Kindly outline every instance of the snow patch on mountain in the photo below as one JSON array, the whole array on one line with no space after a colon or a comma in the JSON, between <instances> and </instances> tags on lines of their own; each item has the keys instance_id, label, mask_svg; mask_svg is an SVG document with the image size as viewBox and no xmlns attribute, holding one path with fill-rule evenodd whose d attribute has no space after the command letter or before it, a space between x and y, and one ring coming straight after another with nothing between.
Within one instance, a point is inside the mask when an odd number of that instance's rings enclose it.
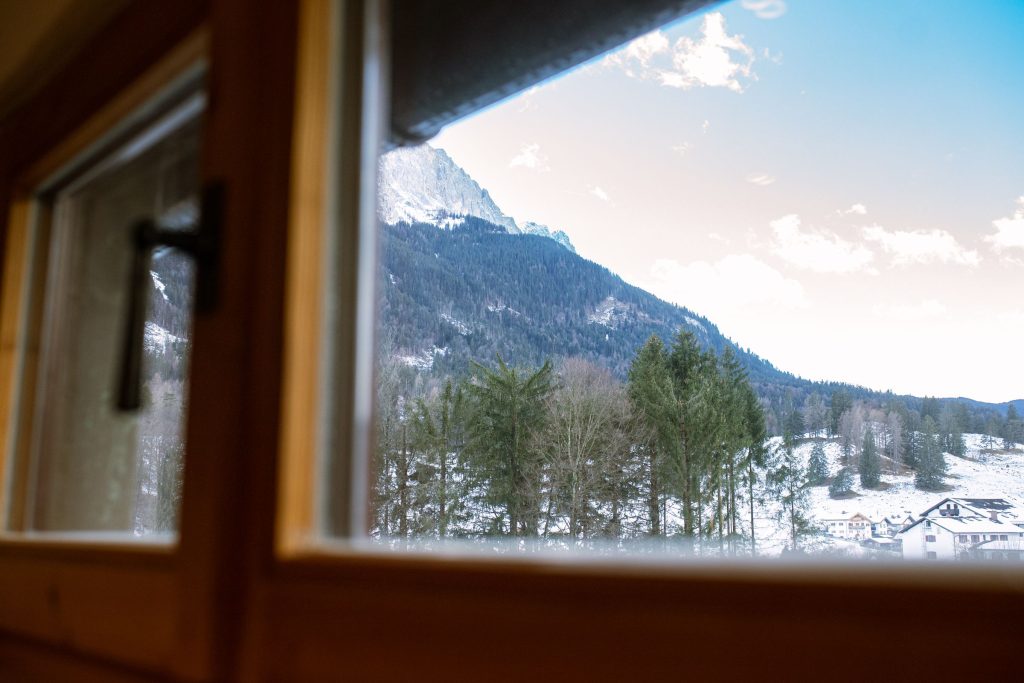
<instances>
[{"instance_id":1,"label":"snow patch on mountain","mask_svg":"<svg viewBox=\"0 0 1024 683\"><path fill-rule=\"evenodd\" d=\"M588 323L602 325L611 329L615 329L619 323L625 319L630 307L621 303L612 296L608 296L600 303L596 306L594 311L588 317Z\"/></svg>"},{"instance_id":2,"label":"snow patch on mountain","mask_svg":"<svg viewBox=\"0 0 1024 683\"><path fill-rule=\"evenodd\" d=\"M159 275L157 272L150 270L150 274L155 288L161 295L164 301L170 301L166 293L166 284L161 280Z\"/></svg>"},{"instance_id":3,"label":"snow patch on mountain","mask_svg":"<svg viewBox=\"0 0 1024 683\"><path fill-rule=\"evenodd\" d=\"M522 313L504 304L488 304L486 307L487 311L493 313L499 313L506 312L516 317L522 316Z\"/></svg>"},{"instance_id":4,"label":"snow patch on mountain","mask_svg":"<svg viewBox=\"0 0 1024 683\"><path fill-rule=\"evenodd\" d=\"M467 336L473 332L470 326L448 314L443 313L439 315L444 321L454 327L457 333L463 336Z\"/></svg>"},{"instance_id":5,"label":"snow patch on mountain","mask_svg":"<svg viewBox=\"0 0 1024 683\"><path fill-rule=\"evenodd\" d=\"M420 353L408 355L397 355L397 361L421 371L427 371L431 370L437 356L443 357L447 355L448 351L448 347L437 347L436 345Z\"/></svg>"},{"instance_id":6,"label":"snow patch on mountain","mask_svg":"<svg viewBox=\"0 0 1024 683\"><path fill-rule=\"evenodd\" d=\"M699 321L689 316L683 316L686 323L700 330L706 334L708 332L705 326Z\"/></svg>"},{"instance_id":7,"label":"snow patch on mountain","mask_svg":"<svg viewBox=\"0 0 1024 683\"><path fill-rule=\"evenodd\" d=\"M148 353L161 354L168 350L174 343L183 341L183 339L171 333L167 330L153 322L148 321L145 323L144 342L144 348Z\"/></svg>"}]
</instances>

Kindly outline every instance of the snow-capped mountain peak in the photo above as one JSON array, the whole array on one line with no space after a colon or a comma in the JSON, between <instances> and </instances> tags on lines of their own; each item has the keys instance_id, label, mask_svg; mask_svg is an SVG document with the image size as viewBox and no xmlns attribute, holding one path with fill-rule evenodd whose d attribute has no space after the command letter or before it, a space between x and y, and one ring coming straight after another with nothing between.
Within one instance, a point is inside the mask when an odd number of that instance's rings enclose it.
<instances>
[{"instance_id":1,"label":"snow-capped mountain peak","mask_svg":"<svg viewBox=\"0 0 1024 683\"><path fill-rule=\"evenodd\" d=\"M379 214L383 221L390 224L401 222L421 222L446 227L457 225L461 216L475 216L502 227L514 234L520 232L513 219L501 212L488 193L443 151L425 144L420 146L395 149L382 156L380 161Z\"/></svg>"},{"instance_id":2,"label":"snow-capped mountain peak","mask_svg":"<svg viewBox=\"0 0 1024 683\"><path fill-rule=\"evenodd\" d=\"M528 234L537 235L551 239L555 241L574 253L576 253L575 249L566 233L561 230L552 231L548 226L529 221L520 226L521 233Z\"/></svg>"},{"instance_id":3,"label":"snow-capped mountain peak","mask_svg":"<svg viewBox=\"0 0 1024 683\"><path fill-rule=\"evenodd\" d=\"M465 216L475 216L503 228L510 234L527 233L549 238L575 253L567 234L560 230L553 231L546 226L531 222L519 226L514 219L503 213L490 196L465 170L458 166L444 150L425 144L419 146L399 148L382 155L380 162L378 213L383 223L415 222L431 224L441 228L452 228L460 225Z\"/></svg>"}]
</instances>

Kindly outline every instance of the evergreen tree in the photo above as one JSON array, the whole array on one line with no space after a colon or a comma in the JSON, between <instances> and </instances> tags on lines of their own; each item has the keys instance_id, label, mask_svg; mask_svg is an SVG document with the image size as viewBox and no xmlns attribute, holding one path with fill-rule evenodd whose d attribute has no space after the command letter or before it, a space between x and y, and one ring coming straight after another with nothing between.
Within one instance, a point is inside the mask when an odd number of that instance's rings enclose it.
<instances>
[{"instance_id":1,"label":"evergreen tree","mask_svg":"<svg viewBox=\"0 0 1024 683\"><path fill-rule=\"evenodd\" d=\"M765 446L767 440L766 419L764 411L753 389L748 383L742 389L744 407L744 413L747 427L748 443L746 460L751 550L751 555L756 557L755 516L754 507L755 503L754 492L754 486L757 481L755 471L755 467L762 469L767 466L768 450Z\"/></svg>"},{"instance_id":2,"label":"evergreen tree","mask_svg":"<svg viewBox=\"0 0 1024 683\"><path fill-rule=\"evenodd\" d=\"M915 486L923 490L936 491L942 488L944 475L946 471L946 465L943 454L938 441L935 422L930 415L923 418L920 450L920 454L915 477Z\"/></svg>"},{"instance_id":3,"label":"evergreen tree","mask_svg":"<svg viewBox=\"0 0 1024 683\"><path fill-rule=\"evenodd\" d=\"M842 467L837 474L829 486L829 494L831 498L845 498L850 497L853 493L853 485L854 481L852 472L849 467Z\"/></svg>"},{"instance_id":4,"label":"evergreen tree","mask_svg":"<svg viewBox=\"0 0 1024 683\"><path fill-rule=\"evenodd\" d=\"M1015 405L1011 403L1008 405L1006 418L1003 430L1003 449L1010 450L1015 448L1017 443L1024 441L1024 422L1022 422Z\"/></svg>"},{"instance_id":5,"label":"evergreen tree","mask_svg":"<svg viewBox=\"0 0 1024 683\"><path fill-rule=\"evenodd\" d=\"M840 389L833 392L830 405L830 435L839 435L840 423L843 414L852 407L852 400L849 394L846 390Z\"/></svg>"},{"instance_id":6,"label":"evergreen tree","mask_svg":"<svg viewBox=\"0 0 1024 683\"><path fill-rule=\"evenodd\" d=\"M822 486L827 483L828 475L828 464L824 448L822 442L818 441L814 445L810 455L808 467L808 482L810 486Z\"/></svg>"},{"instance_id":7,"label":"evergreen tree","mask_svg":"<svg viewBox=\"0 0 1024 683\"><path fill-rule=\"evenodd\" d=\"M873 429L869 425L865 432L864 440L860 460L860 481L863 488L876 488L880 482L881 461L877 451L873 433Z\"/></svg>"},{"instance_id":8,"label":"evergreen tree","mask_svg":"<svg viewBox=\"0 0 1024 683\"><path fill-rule=\"evenodd\" d=\"M713 447L719 435L721 415L717 411L717 368L714 356L701 350L693 334L681 328L674 341L669 358L669 364L676 403L675 415L676 419L678 444L673 474L674 489L681 499L684 525L683 534L688 537L694 535L694 513L701 514L701 474L708 469ZM700 519L695 528L700 532Z\"/></svg>"},{"instance_id":9,"label":"evergreen tree","mask_svg":"<svg viewBox=\"0 0 1024 683\"><path fill-rule=\"evenodd\" d=\"M673 464L677 459L679 444L676 434L677 413L677 402L670 374L668 358L664 345L659 337L652 335L633 359L629 373L628 394L637 426L638 450L644 458L646 505L650 534L656 536L664 533L661 521L661 502Z\"/></svg>"},{"instance_id":10,"label":"evergreen tree","mask_svg":"<svg viewBox=\"0 0 1024 683\"><path fill-rule=\"evenodd\" d=\"M810 522L807 516L809 504L809 487L806 470L802 466L792 447L786 446L776 453L776 464L769 476L769 483L781 505L780 517L789 528L791 549L798 550L799 540L810 528Z\"/></svg>"},{"instance_id":11,"label":"evergreen tree","mask_svg":"<svg viewBox=\"0 0 1024 683\"><path fill-rule=\"evenodd\" d=\"M533 536L539 532L542 454L535 447L535 435L544 428L547 417L546 401L553 389L551 362L547 362L536 372L525 372L509 366L497 355L497 369L473 363L477 373L476 382L469 385L468 390L475 403L469 427L469 448L474 457L474 470L486 492L485 501L498 507L500 513L492 530L505 532L511 535Z\"/></svg>"}]
</instances>

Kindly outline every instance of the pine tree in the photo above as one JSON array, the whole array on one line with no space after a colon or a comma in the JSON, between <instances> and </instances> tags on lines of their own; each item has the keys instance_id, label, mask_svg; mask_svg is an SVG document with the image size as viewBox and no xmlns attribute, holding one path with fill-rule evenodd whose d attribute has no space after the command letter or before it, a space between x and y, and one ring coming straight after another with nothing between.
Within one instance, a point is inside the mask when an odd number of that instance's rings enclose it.
<instances>
[{"instance_id":1,"label":"pine tree","mask_svg":"<svg viewBox=\"0 0 1024 683\"><path fill-rule=\"evenodd\" d=\"M877 450L873 433L870 424L866 430L860 460L860 481L863 488L876 488L880 483L880 478L881 462Z\"/></svg>"},{"instance_id":2,"label":"pine tree","mask_svg":"<svg viewBox=\"0 0 1024 683\"><path fill-rule=\"evenodd\" d=\"M670 473L672 463L676 461L679 444L676 434L677 414L677 402L670 374L668 358L664 345L659 337L652 335L636 354L629 371L628 395L637 424L638 451L642 454L645 461L645 474L646 504L650 534L654 537L665 533L661 523L661 502Z\"/></svg>"},{"instance_id":3,"label":"pine tree","mask_svg":"<svg viewBox=\"0 0 1024 683\"><path fill-rule=\"evenodd\" d=\"M812 486L822 486L827 483L828 475L828 464L823 444L819 441L814 444L810 455L808 467L808 483Z\"/></svg>"},{"instance_id":4,"label":"pine tree","mask_svg":"<svg viewBox=\"0 0 1024 683\"><path fill-rule=\"evenodd\" d=\"M698 516L702 511L700 505L701 499L700 476L708 467L713 445L717 439L721 416L717 410L717 368L714 356L701 350L693 334L681 328L674 341L669 358L669 364L676 403L676 417L678 445L673 475L674 488L681 498L684 525L683 534L688 537L694 535L694 503L696 498ZM696 529L699 533L701 525L698 517Z\"/></svg>"},{"instance_id":5,"label":"pine tree","mask_svg":"<svg viewBox=\"0 0 1024 683\"><path fill-rule=\"evenodd\" d=\"M925 417L923 421L920 448L920 454L915 479L915 486L919 489L933 491L940 490L943 484L943 480L946 470L946 463L937 438L935 422L930 415Z\"/></svg>"},{"instance_id":6,"label":"pine tree","mask_svg":"<svg viewBox=\"0 0 1024 683\"><path fill-rule=\"evenodd\" d=\"M810 522L807 516L809 504L809 487L806 470L802 466L791 445L781 448L781 453L776 453L776 465L770 474L769 483L774 493L781 504L780 516L789 528L791 549L798 550L799 540L810 528Z\"/></svg>"},{"instance_id":7,"label":"pine tree","mask_svg":"<svg viewBox=\"0 0 1024 683\"><path fill-rule=\"evenodd\" d=\"M1021 420L1015 405L1011 403L1008 405L1006 418L1003 430L1003 448L1006 450L1011 450L1015 448L1017 443L1024 441L1024 424Z\"/></svg>"},{"instance_id":8,"label":"pine tree","mask_svg":"<svg viewBox=\"0 0 1024 683\"><path fill-rule=\"evenodd\" d=\"M468 390L475 403L470 425L470 450L473 455L476 474L486 491L485 501L498 506L502 513L493 528L494 532L502 530L511 535L531 536L538 534L540 514L541 453L534 447L534 436L544 428L547 417L546 401L553 388L551 363L547 362L536 372L524 372L509 366L497 355L497 368L493 370L475 362L476 382L469 385Z\"/></svg>"},{"instance_id":9,"label":"pine tree","mask_svg":"<svg viewBox=\"0 0 1024 683\"><path fill-rule=\"evenodd\" d=\"M829 486L829 496L836 499L849 497L853 492L853 475L850 467L842 467L839 471Z\"/></svg>"},{"instance_id":10,"label":"pine tree","mask_svg":"<svg viewBox=\"0 0 1024 683\"><path fill-rule=\"evenodd\" d=\"M744 413L749 437L746 460L751 549L751 555L756 557L755 514L754 486L757 482L755 468L766 468L769 450L765 446L767 438L766 419L764 411L752 387L747 382L742 391L743 395Z\"/></svg>"}]
</instances>

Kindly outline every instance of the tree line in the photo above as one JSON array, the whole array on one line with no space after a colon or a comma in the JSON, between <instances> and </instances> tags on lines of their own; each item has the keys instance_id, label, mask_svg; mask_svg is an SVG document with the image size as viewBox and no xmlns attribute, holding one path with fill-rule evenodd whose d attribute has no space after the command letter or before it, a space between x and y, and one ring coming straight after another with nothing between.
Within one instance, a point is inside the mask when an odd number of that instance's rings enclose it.
<instances>
[{"instance_id":1,"label":"tree line","mask_svg":"<svg viewBox=\"0 0 1024 683\"><path fill-rule=\"evenodd\" d=\"M372 510L373 534L379 537L535 537L568 539L666 537L711 540L723 548L753 547L754 485L769 456L763 410L737 358L727 349L721 356L701 348L693 334L682 329L669 347L653 334L633 357L625 383L587 360L569 358L556 367L549 361L538 368L511 367L499 355L493 365L472 363L465 379L434 379L393 362L384 362L380 370Z\"/></svg>"}]
</instances>

